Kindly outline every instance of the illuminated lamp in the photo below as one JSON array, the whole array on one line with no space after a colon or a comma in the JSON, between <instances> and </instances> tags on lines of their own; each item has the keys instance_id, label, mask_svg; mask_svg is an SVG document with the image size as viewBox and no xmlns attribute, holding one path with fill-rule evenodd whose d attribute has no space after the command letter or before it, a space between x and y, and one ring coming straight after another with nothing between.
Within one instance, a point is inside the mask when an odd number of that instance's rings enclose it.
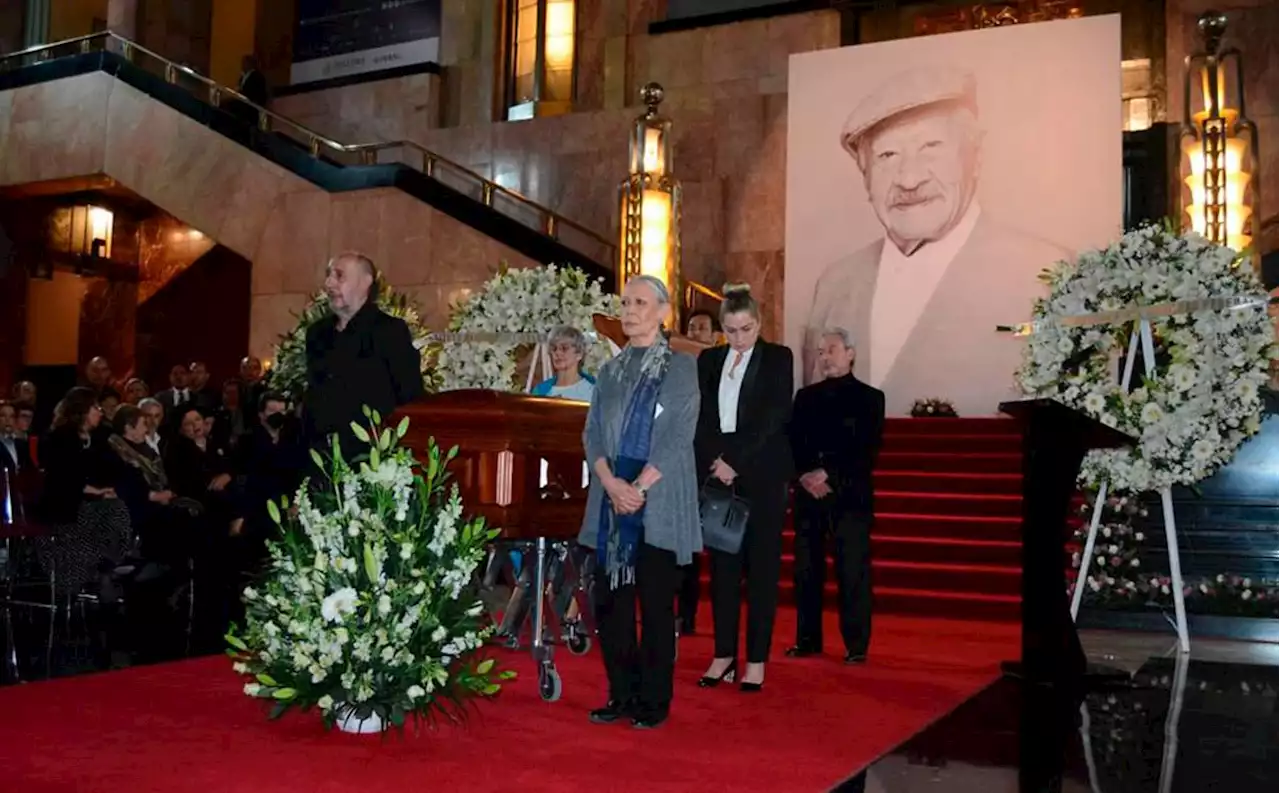
<instances>
[{"instance_id":1,"label":"illuminated lamp","mask_svg":"<svg viewBox=\"0 0 1280 793\"><path fill-rule=\"evenodd\" d=\"M508 55L509 66L507 120L522 120L540 116L560 114L571 111L575 85L576 25L576 0L510 0Z\"/></svg>"}]
</instances>

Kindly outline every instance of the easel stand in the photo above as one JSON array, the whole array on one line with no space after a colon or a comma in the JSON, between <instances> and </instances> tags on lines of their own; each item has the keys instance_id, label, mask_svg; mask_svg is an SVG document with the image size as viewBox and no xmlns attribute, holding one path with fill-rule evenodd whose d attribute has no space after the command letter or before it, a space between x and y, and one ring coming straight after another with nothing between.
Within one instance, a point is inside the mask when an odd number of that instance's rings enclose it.
<instances>
[{"instance_id":1,"label":"easel stand","mask_svg":"<svg viewBox=\"0 0 1280 793\"><path fill-rule=\"evenodd\" d=\"M1180 653L1188 653L1190 649L1186 618L1182 576L1174 513L1170 487L1159 490L1170 569L1171 587L1174 599L1177 631ZM1090 566L1094 559L1094 551L1103 508L1108 495L1109 482L1103 481L1100 485L1093 509L1088 533L1073 591L1070 613L1073 620L1077 619ZM1155 360L1153 336L1149 319L1141 316L1132 331L1121 384L1122 391L1127 393L1131 383L1138 344L1141 343L1146 377L1151 378L1155 372Z\"/></svg>"}]
</instances>

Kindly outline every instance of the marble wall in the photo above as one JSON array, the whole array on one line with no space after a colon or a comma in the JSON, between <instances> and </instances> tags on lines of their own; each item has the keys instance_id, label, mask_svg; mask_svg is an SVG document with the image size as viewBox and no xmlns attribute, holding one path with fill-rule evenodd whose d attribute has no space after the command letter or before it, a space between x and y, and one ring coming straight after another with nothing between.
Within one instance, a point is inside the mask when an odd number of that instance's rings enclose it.
<instances>
[{"instance_id":1,"label":"marble wall","mask_svg":"<svg viewBox=\"0 0 1280 793\"><path fill-rule=\"evenodd\" d=\"M436 74L423 73L277 97L272 104L272 109L293 120L339 142L348 144L408 140L421 140L440 125L440 78Z\"/></svg>"},{"instance_id":2,"label":"marble wall","mask_svg":"<svg viewBox=\"0 0 1280 793\"><path fill-rule=\"evenodd\" d=\"M105 74L98 73L0 92L0 187L103 173L190 226L253 262L250 350L267 357L275 340L292 325L292 313L301 308L320 283L325 262L334 253L355 248L370 254L385 271L392 284L415 295L429 324L444 324L450 303L465 289L476 287L503 261L513 266L530 266L531 260L395 189L378 189L331 195Z\"/></svg>"}]
</instances>

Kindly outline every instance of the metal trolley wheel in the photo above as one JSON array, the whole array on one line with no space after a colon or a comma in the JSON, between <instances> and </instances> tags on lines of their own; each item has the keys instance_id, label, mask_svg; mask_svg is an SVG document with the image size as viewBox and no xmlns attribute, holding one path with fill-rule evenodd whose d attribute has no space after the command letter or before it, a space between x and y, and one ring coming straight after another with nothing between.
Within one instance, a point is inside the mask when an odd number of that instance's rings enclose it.
<instances>
[{"instance_id":1,"label":"metal trolley wheel","mask_svg":"<svg viewBox=\"0 0 1280 793\"><path fill-rule=\"evenodd\" d=\"M554 664L547 662L539 666L539 692L542 700L548 702L556 702L561 698L563 691L562 680Z\"/></svg>"},{"instance_id":2,"label":"metal trolley wheel","mask_svg":"<svg viewBox=\"0 0 1280 793\"><path fill-rule=\"evenodd\" d=\"M573 655L580 656L587 654L592 649L592 640L589 635L575 631L566 638L566 646Z\"/></svg>"}]
</instances>

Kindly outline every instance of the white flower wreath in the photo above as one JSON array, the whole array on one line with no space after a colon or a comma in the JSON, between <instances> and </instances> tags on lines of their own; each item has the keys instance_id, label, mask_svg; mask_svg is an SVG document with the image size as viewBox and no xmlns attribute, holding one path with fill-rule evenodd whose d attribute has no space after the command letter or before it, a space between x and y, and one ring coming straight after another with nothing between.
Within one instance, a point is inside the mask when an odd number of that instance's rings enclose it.
<instances>
[{"instance_id":1,"label":"white flower wreath","mask_svg":"<svg viewBox=\"0 0 1280 793\"><path fill-rule=\"evenodd\" d=\"M1158 362L1153 379L1134 369L1134 388L1127 394L1120 389L1117 375L1133 324L1068 327L1050 324L1030 337L1017 378L1028 396L1055 398L1141 440L1134 448L1091 452L1082 467L1081 481L1094 489L1107 481L1113 491L1145 492L1175 485L1193 485L1230 460L1245 439L1259 430L1263 404L1260 388L1267 383L1269 360L1275 357L1275 334L1264 305L1153 318L1151 322ZM1194 234L1179 236L1161 227L1149 226L1128 233L1108 248L1081 253L1075 262L1063 262L1041 276L1050 285L1050 296L1035 303L1034 320L1212 297L1267 296L1254 270L1233 251Z\"/></svg>"},{"instance_id":2,"label":"white flower wreath","mask_svg":"<svg viewBox=\"0 0 1280 793\"><path fill-rule=\"evenodd\" d=\"M559 325L573 326L588 336L589 346L583 365L588 372L595 372L613 354L606 339L595 337L593 314L618 316L620 308L619 296L604 293L599 281L574 268L548 266L510 270L504 266L481 290L456 306L449 327L450 331L464 333L546 334ZM483 388L510 391L522 390L515 380L517 342L456 341L444 344L437 362L441 390Z\"/></svg>"}]
</instances>

